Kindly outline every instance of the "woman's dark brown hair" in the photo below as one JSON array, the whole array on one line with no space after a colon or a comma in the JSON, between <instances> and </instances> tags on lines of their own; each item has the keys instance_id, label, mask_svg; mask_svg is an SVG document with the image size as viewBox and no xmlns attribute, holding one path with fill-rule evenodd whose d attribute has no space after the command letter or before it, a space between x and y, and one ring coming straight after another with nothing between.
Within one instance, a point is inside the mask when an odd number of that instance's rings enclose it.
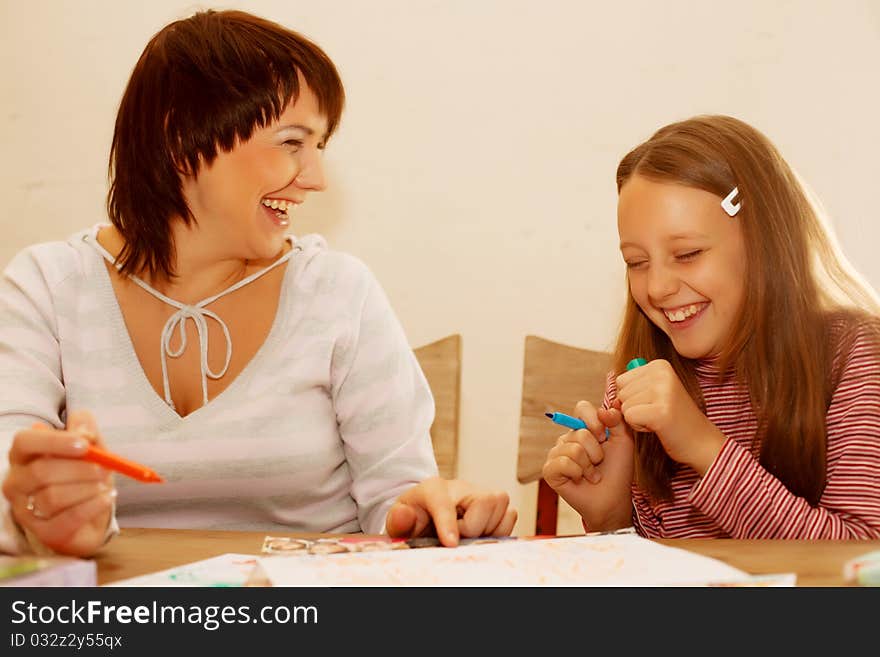
<instances>
[{"instance_id":1,"label":"woman's dark brown hair","mask_svg":"<svg viewBox=\"0 0 880 657\"><path fill-rule=\"evenodd\" d=\"M832 369L833 353L847 337L829 335L833 325L844 324L854 328L867 322L877 336L877 298L848 267L793 171L766 137L746 123L727 116L700 116L664 127L625 156L617 169L618 192L633 175L708 191L722 199L737 186L742 207L735 219L741 224L747 260L744 301L717 363L722 376L731 371L748 389L758 421L761 463L794 493L817 505L825 484L826 452L826 416L837 375ZM667 335L649 320L629 294L615 354L615 371L620 374L633 356L668 360L697 404L704 406L693 362L678 355ZM636 482L655 499L667 499L672 495L669 483L676 467L653 434L639 434L636 449Z\"/></svg>"},{"instance_id":2,"label":"woman's dark brown hair","mask_svg":"<svg viewBox=\"0 0 880 657\"><path fill-rule=\"evenodd\" d=\"M188 224L195 220L183 196L181 175L197 175L201 166L210 165L220 150L230 151L237 142L247 141L255 130L277 120L290 102L299 98L300 76L316 96L327 121L329 138L337 126L344 106L344 91L337 69L322 49L301 35L275 23L240 11L205 11L167 25L149 41L135 67L121 101L111 146L109 165L110 186L107 203L109 217L126 242L117 259L122 274L148 273L152 278L167 279L173 277L174 250L170 222L178 217Z\"/></svg>"}]
</instances>

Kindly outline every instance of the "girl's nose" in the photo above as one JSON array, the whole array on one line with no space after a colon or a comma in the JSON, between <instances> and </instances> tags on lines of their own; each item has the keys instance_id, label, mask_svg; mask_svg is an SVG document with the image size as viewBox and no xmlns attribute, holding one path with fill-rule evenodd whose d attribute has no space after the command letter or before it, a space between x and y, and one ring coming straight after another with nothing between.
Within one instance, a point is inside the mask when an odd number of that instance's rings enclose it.
<instances>
[{"instance_id":1,"label":"girl's nose","mask_svg":"<svg viewBox=\"0 0 880 657\"><path fill-rule=\"evenodd\" d=\"M648 294L652 301L656 302L669 297L677 292L679 287L679 281L677 276L668 268L661 265L657 265L650 268L648 276Z\"/></svg>"}]
</instances>

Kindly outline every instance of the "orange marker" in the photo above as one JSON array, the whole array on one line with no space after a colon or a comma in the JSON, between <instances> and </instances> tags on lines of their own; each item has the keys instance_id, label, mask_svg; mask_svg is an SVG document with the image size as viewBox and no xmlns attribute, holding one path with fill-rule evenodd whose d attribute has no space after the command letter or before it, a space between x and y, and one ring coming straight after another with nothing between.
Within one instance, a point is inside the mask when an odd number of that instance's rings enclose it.
<instances>
[{"instance_id":1,"label":"orange marker","mask_svg":"<svg viewBox=\"0 0 880 657\"><path fill-rule=\"evenodd\" d=\"M128 476L145 483L161 483L165 480L153 470L137 463L123 458L119 456L101 449L93 445L89 445L87 451L81 458L84 460L92 462L119 473Z\"/></svg>"}]
</instances>

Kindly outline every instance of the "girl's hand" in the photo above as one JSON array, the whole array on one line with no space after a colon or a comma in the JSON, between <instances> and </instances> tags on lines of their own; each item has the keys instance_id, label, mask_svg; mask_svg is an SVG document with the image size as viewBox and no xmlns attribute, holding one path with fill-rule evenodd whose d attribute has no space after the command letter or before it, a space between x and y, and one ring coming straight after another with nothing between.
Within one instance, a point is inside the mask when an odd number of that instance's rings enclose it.
<instances>
[{"instance_id":1,"label":"girl's hand","mask_svg":"<svg viewBox=\"0 0 880 657\"><path fill-rule=\"evenodd\" d=\"M688 393L668 361L658 359L640 367L631 370L617 377L617 403L626 422L637 431L652 432L656 434L670 458L677 462L689 465L702 476L721 450L726 438L702 412Z\"/></svg>"},{"instance_id":2,"label":"girl's hand","mask_svg":"<svg viewBox=\"0 0 880 657\"><path fill-rule=\"evenodd\" d=\"M94 420L88 412L72 412L69 416L66 430L57 430L39 422L15 435L9 454L9 468L2 486L2 492L9 502L13 517L20 526L28 530L45 546L57 553L84 557L92 555L103 545L116 492L113 486L112 474L99 466L79 459L91 441L102 447Z\"/></svg>"},{"instance_id":3,"label":"girl's hand","mask_svg":"<svg viewBox=\"0 0 880 657\"><path fill-rule=\"evenodd\" d=\"M585 422L588 429L569 432L561 436L554 447L549 452L541 474L548 484L581 515L589 531L605 531L629 526L631 522L631 486L633 475L633 458L634 446L631 433L618 410L596 409L590 402L580 401L574 414ZM609 438L604 437L606 426L609 430Z\"/></svg>"}]
</instances>

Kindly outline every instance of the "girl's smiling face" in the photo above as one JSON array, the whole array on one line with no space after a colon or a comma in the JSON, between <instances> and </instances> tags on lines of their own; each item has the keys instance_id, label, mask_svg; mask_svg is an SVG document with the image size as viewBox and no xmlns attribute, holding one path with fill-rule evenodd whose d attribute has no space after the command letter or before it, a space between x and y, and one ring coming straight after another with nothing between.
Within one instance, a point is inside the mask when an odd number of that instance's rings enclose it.
<instances>
[{"instance_id":1,"label":"girl's smiling face","mask_svg":"<svg viewBox=\"0 0 880 657\"><path fill-rule=\"evenodd\" d=\"M651 321L668 335L676 351L683 357L694 359L717 356L724 348L742 304L745 291L746 257L739 218L727 216L721 206L721 198L707 191L674 183L655 181L635 174L621 187L618 205L618 225L621 253L627 265L629 288L634 300Z\"/></svg>"}]
</instances>

